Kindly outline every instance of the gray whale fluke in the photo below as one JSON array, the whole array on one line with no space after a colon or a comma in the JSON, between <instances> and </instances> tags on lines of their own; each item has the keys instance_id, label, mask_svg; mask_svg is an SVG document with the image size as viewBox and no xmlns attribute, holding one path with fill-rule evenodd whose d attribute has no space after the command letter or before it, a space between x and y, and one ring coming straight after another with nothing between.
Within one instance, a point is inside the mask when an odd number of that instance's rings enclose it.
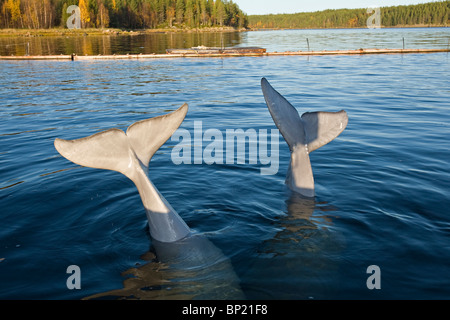
<instances>
[{"instance_id":1,"label":"gray whale fluke","mask_svg":"<svg viewBox=\"0 0 450 320\"><path fill-rule=\"evenodd\" d=\"M286 182L290 189L307 197L315 197L313 173L310 162L309 153L321 147L336 138L346 127L348 123L348 114L343 110L336 112L310 112L304 113L301 117L296 109L279 93L275 90L265 78L262 78L261 85L265 100L270 113L276 125L289 147L291 154L290 164L287 175Z\"/></svg>"}]
</instances>

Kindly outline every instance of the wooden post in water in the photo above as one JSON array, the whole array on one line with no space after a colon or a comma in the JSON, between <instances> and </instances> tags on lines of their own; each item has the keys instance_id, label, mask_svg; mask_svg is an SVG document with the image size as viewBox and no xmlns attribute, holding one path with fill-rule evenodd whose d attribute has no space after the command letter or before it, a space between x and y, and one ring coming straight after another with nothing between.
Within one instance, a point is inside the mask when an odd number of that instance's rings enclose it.
<instances>
[{"instance_id":1,"label":"wooden post in water","mask_svg":"<svg viewBox=\"0 0 450 320\"><path fill-rule=\"evenodd\" d=\"M309 39L307 38L306 37L307 43L308 51L310 51Z\"/></svg>"},{"instance_id":2,"label":"wooden post in water","mask_svg":"<svg viewBox=\"0 0 450 320\"><path fill-rule=\"evenodd\" d=\"M405 40L403 36L403 51L405 48Z\"/></svg>"},{"instance_id":3,"label":"wooden post in water","mask_svg":"<svg viewBox=\"0 0 450 320\"><path fill-rule=\"evenodd\" d=\"M448 58L448 54L450 50L450 37L448 38L447 51L447 56Z\"/></svg>"}]
</instances>

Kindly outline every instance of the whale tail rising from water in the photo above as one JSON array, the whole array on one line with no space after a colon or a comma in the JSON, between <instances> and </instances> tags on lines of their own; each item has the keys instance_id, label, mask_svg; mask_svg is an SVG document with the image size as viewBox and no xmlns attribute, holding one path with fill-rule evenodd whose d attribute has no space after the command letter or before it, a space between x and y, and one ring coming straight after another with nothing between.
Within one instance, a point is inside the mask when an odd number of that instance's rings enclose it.
<instances>
[{"instance_id":1,"label":"whale tail rising from water","mask_svg":"<svg viewBox=\"0 0 450 320\"><path fill-rule=\"evenodd\" d=\"M157 150L168 140L181 124L185 117L189 106L185 104L178 109L168 114L136 122L127 129L126 133L118 129L112 129L98 133L88 137L74 140L64 140L57 138L54 143L56 149L62 156L73 162L82 166L117 171L125 175L135 183L147 212L151 237L161 242L174 242L186 237L191 230L159 192L149 179L147 174L149 162Z\"/></svg>"},{"instance_id":2,"label":"whale tail rising from water","mask_svg":"<svg viewBox=\"0 0 450 320\"><path fill-rule=\"evenodd\" d=\"M333 140L346 128L348 121L348 114L343 110L336 112L310 112L304 113L301 117L296 109L279 93L273 88L265 78L262 78L261 85L265 100L271 115L275 123L288 145L291 153L290 163L286 181L289 188L307 197L315 197L313 173L310 162L309 153L319 148Z\"/></svg>"}]
</instances>

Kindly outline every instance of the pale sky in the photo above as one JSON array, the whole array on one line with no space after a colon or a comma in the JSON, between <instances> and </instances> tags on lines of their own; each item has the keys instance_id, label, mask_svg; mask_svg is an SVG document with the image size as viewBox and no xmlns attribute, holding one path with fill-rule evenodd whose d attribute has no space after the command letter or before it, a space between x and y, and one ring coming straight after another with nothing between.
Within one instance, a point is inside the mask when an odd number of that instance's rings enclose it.
<instances>
[{"instance_id":1,"label":"pale sky","mask_svg":"<svg viewBox=\"0 0 450 320\"><path fill-rule=\"evenodd\" d=\"M381 7L416 4L440 1L438 0L357 0L315 0L311 1L303 0L233 0L239 7L242 10L249 15L257 14L280 13L289 13L304 12L319 11L327 9L356 8L366 8L376 6Z\"/></svg>"}]
</instances>

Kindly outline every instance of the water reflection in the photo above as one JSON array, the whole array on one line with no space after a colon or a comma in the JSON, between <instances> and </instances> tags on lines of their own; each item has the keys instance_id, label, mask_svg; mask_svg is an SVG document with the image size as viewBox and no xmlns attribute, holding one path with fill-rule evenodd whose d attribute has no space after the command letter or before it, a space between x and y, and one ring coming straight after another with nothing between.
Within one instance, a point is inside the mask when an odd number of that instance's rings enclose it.
<instances>
[{"instance_id":1,"label":"water reflection","mask_svg":"<svg viewBox=\"0 0 450 320\"><path fill-rule=\"evenodd\" d=\"M274 226L280 230L270 239L265 241L258 249L253 263L245 277L247 281L243 286L249 299L299 299L324 298L336 289L330 286L331 278L336 277L336 270L337 266L333 256L341 251L340 244L334 232L328 227L332 226L333 216L329 214L338 209L325 202L317 202L313 199L304 197L292 192L286 202L286 214L279 218ZM264 286L261 286L261 279L265 279Z\"/></svg>"},{"instance_id":2,"label":"water reflection","mask_svg":"<svg viewBox=\"0 0 450 320\"><path fill-rule=\"evenodd\" d=\"M121 276L126 278L123 282L123 288L95 294L84 298L84 300L99 299L134 299L141 300L150 299L154 300L158 299L177 300L192 299L194 295L183 292L182 288L177 288L170 282L177 277L167 264L164 264L157 261L156 256L151 250L142 256L141 259L147 261L144 265L139 265L122 272Z\"/></svg>"},{"instance_id":3,"label":"water reflection","mask_svg":"<svg viewBox=\"0 0 450 320\"><path fill-rule=\"evenodd\" d=\"M344 50L366 48L396 48L402 48L404 39L406 48L435 48L444 49L449 47L448 28L403 28L361 29L334 29L300 30L257 31L243 32L194 32L190 33L180 32L164 32L115 34L107 33L103 35L52 36L38 37L0 37L0 55L69 55L73 53L80 55L141 54L164 53L167 48L188 48L202 45L214 47L255 46L266 48L268 52L279 51L285 51Z\"/></svg>"},{"instance_id":4,"label":"water reflection","mask_svg":"<svg viewBox=\"0 0 450 320\"><path fill-rule=\"evenodd\" d=\"M69 55L73 53L80 55L138 54L165 53L166 48L188 48L202 45L214 47L219 47L223 46L227 47L240 45L242 41L240 32L229 32L179 33L158 33L154 33L122 35L92 35L41 37L8 37L0 38L0 55L10 56L11 55Z\"/></svg>"},{"instance_id":5,"label":"water reflection","mask_svg":"<svg viewBox=\"0 0 450 320\"><path fill-rule=\"evenodd\" d=\"M141 258L150 262L128 270L122 273L123 277L129 277L123 281L123 288L93 295L84 299L138 299L142 300L157 299L176 300L180 299L219 300L244 299L245 297L241 290L238 278L234 271L230 261L215 245L202 235L195 235L174 243L163 243L153 240L151 250Z\"/></svg>"},{"instance_id":6,"label":"water reflection","mask_svg":"<svg viewBox=\"0 0 450 320\"><path fill-rule=\"evenodd\" d=\"M308 198L304 197L299 194L293 192L286 201L287 214L281 217L277 223L281 230L273 238L266 242L260 252L270 256L287 255L292 253L292 244L301 244L303 247L296 247L296 250L305 250L309 252L320 250L319 242L322 242L327 236L327 225L332 225L332 217L327 213L338 210L324 202L317 202L312 198ZM320 214L314 214L317 210Z\"/></svg>"}]
</instances>

